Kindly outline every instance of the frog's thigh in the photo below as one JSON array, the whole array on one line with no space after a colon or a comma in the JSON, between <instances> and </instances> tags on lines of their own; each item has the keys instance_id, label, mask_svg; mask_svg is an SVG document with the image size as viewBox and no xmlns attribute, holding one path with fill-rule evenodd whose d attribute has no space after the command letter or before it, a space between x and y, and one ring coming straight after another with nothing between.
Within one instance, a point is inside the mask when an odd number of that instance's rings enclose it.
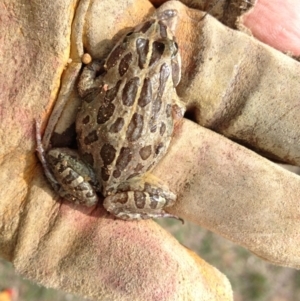
<instances>
[{"instance_id":1,"label":"frog's thigh","mask_svg":"<svg viewBox=\"0 0 300 301\"><path fill-rule=\"evenodd\" d=\"M176 195L172 192L156 178L152 176L146 176L123 184L123 188L119 189L120 192L105 198L104 203L105 209L119 218L127 220L136 219L143 219L165 217L171 217L178 218L166 212L162 209L175 203ZM127 191L124 190L126 186Z\"/></svg>"},{"instance_id":2,"label":"frog's thigh","mask_svg":"<svg viewBox=\"0 0 300 301\"><path fill-rule=\"evenodd\" d=\"M96 191L99 190L95 175L92 169L87 166L80 158L79 154L73 150L65 148L55 148L48 151L46 158L49 168L59 188L57 191L59 195L75 203L91 206L98 202Z\"/></svg>"}]
</instances>

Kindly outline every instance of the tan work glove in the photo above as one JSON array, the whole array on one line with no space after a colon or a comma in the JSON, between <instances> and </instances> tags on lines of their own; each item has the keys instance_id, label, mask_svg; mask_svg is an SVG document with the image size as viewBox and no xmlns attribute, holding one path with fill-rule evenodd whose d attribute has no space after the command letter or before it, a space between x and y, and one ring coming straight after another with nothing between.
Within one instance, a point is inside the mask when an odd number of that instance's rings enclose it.
<instances>
[{"instance_id":1,"label":"tan work glove","mask_svg":"<svg viewBox=\"0 0 300 301\"><path fill-rule=\"evenodd\" d=\"M60 100L66 95L61 91L73 91L75 81L81 66L80 55L83 50L79 37L83 37L84 45L93 56L104 39L110 39L119 29L137 24L145 14L153 9L148 1L135 1L123 3L107 1L82 2L67 1L35 2L30 6L26 0L8 1L2 12L3 52L1 56L1 142L2 146L0 216L0 255L13 263L17 270L25 276L41 284L100 300L233 300L230 285L225 276L179 244L174 238L152 221L126 222L112 218L99 206L93 210L71 204L56 196L45 178L35 154L35 135L33 119L41 116L43 111L49 114L60 88ZM187 103L188 115L195 121L281 161L299 164L299 116L296 97L299 93L299 64L288 57L263 45L252 38L224 27L209 16L202 19L203 13L189 9L178 2L166 4L177 9L180 17L176 30L183 60L183 72L178 94ZM169 151L153 172L179 195L177 203L169 212L205 227L247 248L270 262L297 268L299 264L299 213L300 179L262 157L216 133L185 119L176 129ZM103 37L97 37L97 27ZM274 92L274 86L282 88ZM272 98L273 105L267 106Z\"/></svg>"}]
</instances>

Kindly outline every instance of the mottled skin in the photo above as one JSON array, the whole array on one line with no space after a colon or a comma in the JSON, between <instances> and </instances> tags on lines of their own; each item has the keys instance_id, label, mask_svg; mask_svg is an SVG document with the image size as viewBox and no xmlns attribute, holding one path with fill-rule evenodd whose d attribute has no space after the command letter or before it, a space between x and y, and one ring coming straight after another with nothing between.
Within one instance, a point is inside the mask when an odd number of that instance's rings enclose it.
<instances>
[{"instance_id":1,"label":"mottled skin","mask_svg":"<svg viewBox=\"0 0 300 301\"><path fill-rule=\"evenodd\" d=\"M58 186L60 195L76 202L92 205L98 201L95 191L100 191L105 198L104 207L117 217L124 219L142 219L154 217L174 217L163 211L163 207L171 205L176 199L176 195L151 175L149 173L165 154L168 148L173 132L175 119L183 118L184 107L178 99L175 89L180 79L180 58L177 44L169 28L164 24L164 19L174 17L177 13L171 10L165 12L161 18L152 19L136 27L123 38L119 42L109 55L103 66L98 62L94 61L84 69L79 81L79 92L83 100L76 119L76 127L79 155L70 152L66 149L53 149L48 152L46 160Z\"/></svg>"}]
</instances>

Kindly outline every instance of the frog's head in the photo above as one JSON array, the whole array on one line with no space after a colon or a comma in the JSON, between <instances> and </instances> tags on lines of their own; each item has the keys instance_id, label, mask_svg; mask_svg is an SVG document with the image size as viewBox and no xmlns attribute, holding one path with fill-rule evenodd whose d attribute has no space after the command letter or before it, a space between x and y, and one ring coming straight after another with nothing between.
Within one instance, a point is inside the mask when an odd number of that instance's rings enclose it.
<instances>
[{"instance_id":1,"label":"frog's head","mask_svg":"<svg viewBox=\"0 0 300 301\"><path fill-rule=\"evenodd\" d=\"M174 87L176 87L180 80L181 61L177 42L171 30L167 24L170 18L174 18L177 14L172 10L165 11L165 13L138 25L130 31L119 41L106 60L106 65L108 69L116 65L120 61L122 62L122 66L126 66L119 71L128 70L129 66L133 64L141 70L149 70L154 69L164 64L166 64L171 67L173 83Z\"/></svg>"}]
</instances>

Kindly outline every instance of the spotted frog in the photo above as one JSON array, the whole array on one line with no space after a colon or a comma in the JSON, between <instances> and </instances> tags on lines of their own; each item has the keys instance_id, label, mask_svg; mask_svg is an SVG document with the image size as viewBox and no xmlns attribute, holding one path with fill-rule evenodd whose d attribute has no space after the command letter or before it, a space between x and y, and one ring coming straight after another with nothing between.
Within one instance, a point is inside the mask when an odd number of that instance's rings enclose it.
<instances>
[{"instance_id":1,"label":"spotted frog","mask_svg":"<svg viewBox=\"0 0 300 301\"><path fill-rule=\"evenodd\" d=\"M94 61L83 69L78 86L79 93L83 100L76 119L76 127L78 152L64 148L52 148L44 155L41 143L38 148L48 178L57 192L65 198L74 202L91 206L98 202L97 192L101 192L105 198L104 207L116 217L127 220L174 216L165 212L163 208L172 205L176 199L176 195L150 173L167 151L172 135L175 122L182 118L185 108L178 98L175 88L179 83L181 75L181 66L177 43L165 21L176 16L176 10L166 10L159 16L137 26L120 40L108 56L103 65L99 61Z\"/></svg>"}]
</instances>

